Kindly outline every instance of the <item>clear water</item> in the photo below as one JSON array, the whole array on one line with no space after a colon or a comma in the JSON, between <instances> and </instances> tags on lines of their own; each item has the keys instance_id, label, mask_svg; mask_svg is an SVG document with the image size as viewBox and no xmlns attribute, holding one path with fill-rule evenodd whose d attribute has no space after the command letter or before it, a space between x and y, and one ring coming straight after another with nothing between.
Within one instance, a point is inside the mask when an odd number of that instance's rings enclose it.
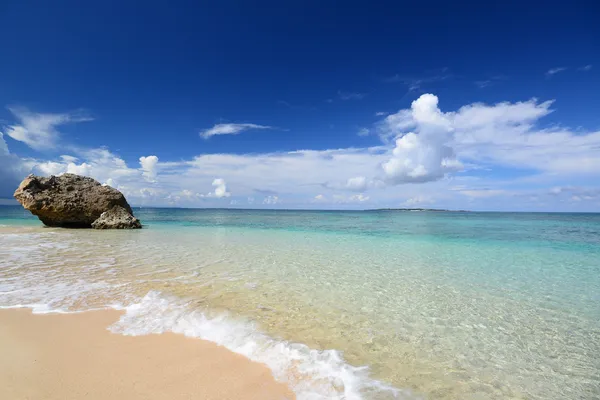
<instances>
[{"instance_id":1,"label":"clear water","mask_svg":"<svg viewBox=\"0 0 600 400\"><path fill-rule=\"evenodd\" d=\"M333 399L600 399L600 214L547 214L501 213L274 211L151 209L134 210L146 227L140 231L97 231L42 228L37 220L18 207L0 207L0 307L32 307L37 312L69 312L109 307L126 310L122 319L109 329L124 334L144 334L171 331L215 341L270 367L278 379L288 383L301 399Z\"/></svg>"}]
</instances>

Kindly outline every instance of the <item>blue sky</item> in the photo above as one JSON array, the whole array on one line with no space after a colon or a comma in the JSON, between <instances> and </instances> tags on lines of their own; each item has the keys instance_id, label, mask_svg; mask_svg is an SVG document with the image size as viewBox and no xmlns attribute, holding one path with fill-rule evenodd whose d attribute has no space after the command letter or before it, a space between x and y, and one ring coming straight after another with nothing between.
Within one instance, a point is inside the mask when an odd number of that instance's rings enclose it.
<instances>
[{"instance_id":1,"label":"blue sky","mask_svg":"<svg viewBox=\"0 0 600 400\"><path fill-rule=\"evenodd\" d=\"M30 172L45 175L72 172L88 174L123 191L135 206L315 208L436 207L485 210L600 211L600 48L599 7L588 1L546 3L506 1L496 5L483 2L250 2L238 1L204 2L180 1L165 2L91 1L5 1L0 6L0 107L0 198L9 199L19 181Z\"/></svg>"}]
</instances>

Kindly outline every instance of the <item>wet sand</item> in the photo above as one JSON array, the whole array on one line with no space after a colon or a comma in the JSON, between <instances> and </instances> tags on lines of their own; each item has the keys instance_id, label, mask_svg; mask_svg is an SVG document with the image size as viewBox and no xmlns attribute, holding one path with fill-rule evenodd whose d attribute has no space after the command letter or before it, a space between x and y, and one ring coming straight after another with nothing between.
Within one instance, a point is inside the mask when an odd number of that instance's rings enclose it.
<instances>
[{"instance_id":1,"label":"wet sand","mask_svg":"<svg viewBox=\"0 0 600 400\"><path fill-rule=\"evenodd\" d=\"M55 314L35 315L24 309L0 310L0 399L23 400L66 400L71 399L158 400L203 399L270 400L296 399L294 395L286 385L276 382L266 366L256 363L211 342L170 334L129 337L111 333L106 328L120 317L117 311L94 311L77 314Z\"/></svg>"}]
</instances>

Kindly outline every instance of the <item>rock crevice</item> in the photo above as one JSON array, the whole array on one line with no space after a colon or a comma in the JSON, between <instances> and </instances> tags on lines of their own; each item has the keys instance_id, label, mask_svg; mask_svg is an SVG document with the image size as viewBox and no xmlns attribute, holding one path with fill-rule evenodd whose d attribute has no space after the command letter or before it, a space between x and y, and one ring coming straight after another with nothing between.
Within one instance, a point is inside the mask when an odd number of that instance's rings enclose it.
<instances>
[{"instance_id":1,"label":"rock crevice","mask_svg":"<svg viewBox=\"0 0 600 400\"><path fill-rule=\"evenodd\" d=\"M25 208L35 215L47 226L58 227L111 229L129 229L142 228L139 220L133 216L132 210L121 192L109 186L102 185L94 179L74 174L64 174L59 176L43 177L30 175L23 180L13 195ZM110 212L102 220L95 224L105 212Z\"/></svg>"}]
</instances>

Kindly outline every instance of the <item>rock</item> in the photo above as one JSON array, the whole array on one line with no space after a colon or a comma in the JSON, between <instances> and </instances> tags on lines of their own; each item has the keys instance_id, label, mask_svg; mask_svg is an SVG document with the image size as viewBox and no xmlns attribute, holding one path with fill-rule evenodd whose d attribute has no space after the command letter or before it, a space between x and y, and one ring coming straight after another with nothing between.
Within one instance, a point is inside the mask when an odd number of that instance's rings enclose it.
<instances>
[{"instance_id":1,"label":"rock","mask_svg":"<svg viewBox=\"0 0 600 400\"><path fill-rule=\"evenodd\" d=\"M99 229L128 229L141 228L142 226L139 220L129 213L126 209L119 205L115 205L109 210L102 213L98 219L91 224L92 228Z\"/></svg>"},{"instance_id":2,"label":"rock","mask_svg":"<svg viewBox=\"0 0 600 400\"><path fill-rule=\"evenodd\" d=\"M15 192L14 197L28 210L39 218L45 225L55 227L88 228L105 212L118 205L124 212L117 212L122 218L126 214L132 218L125 219L131 223L130 228L141 228L141 223L133 217L133 213L123 194L110 186L104 186L92 178L71 174L64 174L59 176L41 177L30 175L23 180ZM126 227L125 221L121 226Z\"/></svg>"}]
</instances>

